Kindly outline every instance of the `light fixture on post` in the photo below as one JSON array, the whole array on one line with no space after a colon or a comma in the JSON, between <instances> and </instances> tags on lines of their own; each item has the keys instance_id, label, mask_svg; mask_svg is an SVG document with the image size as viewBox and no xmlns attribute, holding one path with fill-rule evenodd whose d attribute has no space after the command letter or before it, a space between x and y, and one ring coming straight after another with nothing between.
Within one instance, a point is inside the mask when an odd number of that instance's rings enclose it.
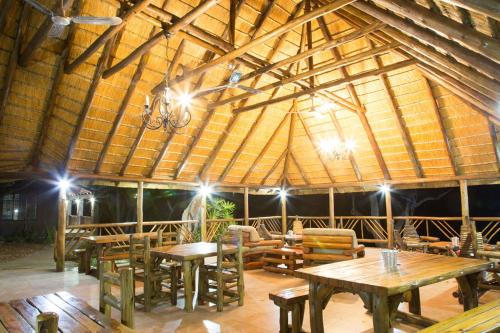
<instances>
[{"instance_id":1,"label":"light fixture on post","mask_svg":"<svg viewBox=\"0 0 500 333\"><path fill-rule=\"evenodd\" d=\"M355 150L355 144L353 140L341 140L338 138L333 138L331 139L324 139L319 142L319 146L321 153L330 159L339 160L344 160L348 158L350 154Z\"/></svg>"},{"instance_id":2,"label":"light fixture on post","mask_svg":"<svg viewBox=\"0 0 500 333\"><path fill-rule=\"evenodd\" d=\"M191 114L188 110L191 104L192 96L187 93L178 94L169 87L169 77L168 70L165 76L165 86L164 90L154 96L150 102L149 96L146 96L145 106L142 117L146 128L153 130L162 128L167 131L172 132L176 132L180 129L186 127L189 123L191 119ZM171 35L167 33L167 39L166 52L167 64L169 61L168 56L169 42Z\"/></svg>"}]
</instances>

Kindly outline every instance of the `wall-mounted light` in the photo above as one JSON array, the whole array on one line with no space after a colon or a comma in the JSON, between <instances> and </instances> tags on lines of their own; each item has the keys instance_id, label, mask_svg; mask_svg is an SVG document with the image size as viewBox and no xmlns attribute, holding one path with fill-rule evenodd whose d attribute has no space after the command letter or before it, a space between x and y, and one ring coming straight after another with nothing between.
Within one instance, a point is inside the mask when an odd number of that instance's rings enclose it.
<instances>
[{"instance_id":1,"label":"wall-mounted light","mask_svg":"<svg viewBox=\"0 0 500 333\"><path fill-rule=\"evenodd\" d=\"M391 187L389 185L385 184L384 184L379 187L379 191L380 191L386 194L390 192L391 191Z\"/></svg>"},{"instance_id":2,"label":"wall-mounted light","mask_svg":"<svg viewBox=\"0 0 500 333\"><path fill-rule=\"evenodd\" d=\"M95 197L91 197L90 200L91 205L94 205L95 201Z\"/></svg>"}]
</instances>

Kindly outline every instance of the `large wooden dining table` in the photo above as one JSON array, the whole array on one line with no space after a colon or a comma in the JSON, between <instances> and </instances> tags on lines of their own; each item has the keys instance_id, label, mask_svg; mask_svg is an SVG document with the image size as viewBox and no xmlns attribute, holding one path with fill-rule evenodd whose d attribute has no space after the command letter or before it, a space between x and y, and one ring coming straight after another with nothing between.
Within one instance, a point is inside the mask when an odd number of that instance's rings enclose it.
<instances>
[{"instance_id":1,"label":"large wooden dining table","mask_svg":"<svg viewBox=\"0 0 500 333\"><path fill-rule=\"evenodd\" d=\"M185 299L184 306L184 310L188 312L193 312L193 281L194 273L199 266L203 264L205 258L212 257L217 255L217 243L199 242L171 246L167 246L152 248L150 252L152 258L172 260L182 263L184 284L184 295ZM223 245L223 251L228 254L237 252L236 246L230 245Z\"/></svg>"},{"instance_id":2,"label":"large wooden dining table","mask_svg":"<svg viewBox=\"0 0 500 333\"><path fill-rule=\"evenodd\" d=\"M366 306L373 314L373 320L374 332L379 333L392 332L392 322L397 316L403 319L408 318L419 319L423 322L433 322L421 316L419 288L428 285L452 278L456 278L464 297L464 311L478 306L478 300L477 287L479 274L490 267L491 263L481 260L437 255L413 252L402 252L398 254L398 269L393 271L388 271L384 268L382 256L378 253L363 258L356 259L296 270L295 275L309 282L309 298L311 330L316 333L324 333L322 312L334 292L341 291L351 292L359 295L363 300ZM411 299L409 303L410 315L398 310L398 306L402 302L404 293L411 293Z\"/></svg>"}]
</instances>

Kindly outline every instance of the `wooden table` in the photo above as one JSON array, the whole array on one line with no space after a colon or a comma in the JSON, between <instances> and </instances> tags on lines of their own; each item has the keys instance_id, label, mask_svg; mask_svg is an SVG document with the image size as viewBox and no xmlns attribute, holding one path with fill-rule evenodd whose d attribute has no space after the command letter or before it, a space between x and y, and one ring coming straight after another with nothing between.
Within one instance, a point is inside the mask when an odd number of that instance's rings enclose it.
<instances>
[{"instance_id":1,"label":"wooden table","mask_svg":"<svg viewBox=\"0 0 500 333\"><path fill-rule=\"evenodd\" d=\"M91 236L87 236L81 237L81 240L87 243L85 254L84 265L84 270L86 274L90 274L90 265L92 252L96 249L97 253L98 265L99 263L99 258L103 257L106 251L110 249L118 244L127 244L130 238L130 234L134 236L134 238L141 239L147 236L151 239L157 239L157 232L150 232L148 233L118 234L112 235Z\"/></svg>"},{"instance_id":2,"label":"wooden table","mask_svg":"<svg viewBox=\"0 0 500 333\"><path fill-rule=\"evenodd\" d=\"M297 270L294 275L309 281L309 298L312 332L319 333L324 333L322 313L323 305L326 305L334 292L339 290L356 293L362 298L367 308L373 312L373 319L374 331L378 333L392 332L391 321L396 317L417 318L423 321L432 322L426 318L421 317L419 287L428 285L455 277L464 295L464 311L478 306L477 286L479 274L490 267L491 263L482 260L452 257L412 252L401 252L398 256L398 270L391 272L386 272L380 255L371 255L365 258L351 260ZM403 299L403 293L411 293L410 309L411 315L397 311L398 306Z\"/></svg>"},{"instance_id":3,"label":"wooden table","mask_svg":"<svg viewBox=\"0 0 500 333\"><path fill-rule=\"evenodd\" d=\"M302 267L302 262L297 261L302 259L303 251L301 248L281 248L279 249L274 249L266 250L264 254L263 261L263 269L272 272L276 273L293 275L295 270ZM284 266L286 267L279 267Z\"/></svg>"},{"instance_id":4,"label":"wooden table","mask_svg":"<svg viewBox=\"0 0 500 333\"><path fill-rule=\"evenodd\" d=\"M115 332L134 332L134 330L122 325L117 321L108 318L97 310L84 301L66 292L57 292L57 293L10 301L9 303L0 303L0 332L35 332L36 328L36 317L42 312L55 312L58 316L58 322L59 332L68 333L112 331Z\"/></svg>"},{"instance_id":5,"label":"wooden table","mask_svg":"<svg viewBox=\"0 0 500 333\"><path fill-rule=\"evenodd\" d=\"M217 256L217 243L198 242L196 243L182 244L180 245L152 248L150 252L152 258L158 258L177 261L182 263L183 271L184 287L185 303L184 308L186 312L193 312L193 272L204 262L204 258L209 257ZM229 254L231 253L235 253L237 249L236 246L230 245L223 245L223 251Z\"/></svg>"}]
</instances>

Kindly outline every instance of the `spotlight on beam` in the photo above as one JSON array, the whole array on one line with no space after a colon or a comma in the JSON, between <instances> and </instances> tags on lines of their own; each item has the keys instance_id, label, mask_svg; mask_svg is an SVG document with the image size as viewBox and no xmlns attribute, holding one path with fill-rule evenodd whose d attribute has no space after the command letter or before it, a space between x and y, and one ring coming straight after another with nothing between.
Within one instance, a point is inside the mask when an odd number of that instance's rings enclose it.
<instances>
[{"instance_id":1,"label":"spotlight on beam","mask_svg":"<svg viewBox=\"0 0 500 333\"><path fill-rule=\"evenodd\" d=\"M208 185L201 185L199 191L198 189L199 194L200 194L204 197L206 197L213 193L213 189Z\"/></svg>"},{"instance_id":2,"label":"spotlight on beam","mask_svg":"<svg viewBox=\"0 0 500 333\"><path fill-rule=\"evenodd\" d=\"M58 181L57 185L61 192L65 194L71 187L72 185L70 180L65 176L61 178Z\"/></svg>"},{"instance_id":3,"label":"spotlight on beam","mask_svg":"<svg viewBox=\"0 0 500 333\"><path fill-rule=\"evenodd\" d=\"M281 198L285 199L287 196L287 191L283 189L280 189L279 193Z\"/></svg>"},{"instance_id":4,"label":"spotlight on beam","mask_svg":"<svg viewBox=\"0 0 500 333\"><path fill-rule=\"evenodd\" d=\"M384 184L380 186L379 191L383 192L385 194L389 193L391 191L391 187L389 185L385 184Z\"/></svg>"}]
</instances>

